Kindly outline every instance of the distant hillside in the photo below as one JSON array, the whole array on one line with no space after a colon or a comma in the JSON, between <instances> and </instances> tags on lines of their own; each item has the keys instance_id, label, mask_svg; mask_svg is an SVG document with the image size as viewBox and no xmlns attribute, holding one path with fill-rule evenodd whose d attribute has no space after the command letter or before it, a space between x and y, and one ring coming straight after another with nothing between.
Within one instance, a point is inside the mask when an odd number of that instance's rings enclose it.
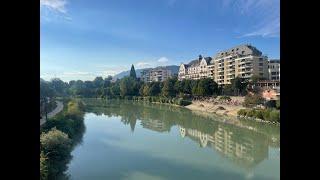
<instances>
[{"instance_id":1,"label":"distant hillside","mask_svg":"<svg viewBox=\"0 0 320 180\"><path fill-rule=\"evenodd\" d=\"M113 76L113 79L120 79L124 77L125 76L129 76L130 72L130 70L126 71L124 71L120 73ZM169 66L166 66L166 68L167 68L174 74L178 74L179 68L179 66L173 65ZM146 69L151 69L149 68L145 68L143 69L137 69L135 70L136 72L137 77L140 77L141 76L141 72Z\"/></svg>"}]
</instances>

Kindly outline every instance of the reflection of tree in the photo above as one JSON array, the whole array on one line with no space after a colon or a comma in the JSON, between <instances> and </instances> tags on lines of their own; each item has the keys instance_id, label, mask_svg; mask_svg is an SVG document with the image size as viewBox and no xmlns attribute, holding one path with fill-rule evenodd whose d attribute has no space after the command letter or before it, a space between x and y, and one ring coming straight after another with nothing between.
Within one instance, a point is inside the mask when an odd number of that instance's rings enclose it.
<instances>
[{"instance_id":1,"label":"reflection of tree","mask_svg":"<svg viewBox=\"0 0 320 180\"><path fill-rule=\"evenodd\" d=\"M268 146L272 146L279 147L280 137L279 133L280 131L278 127L268 124L264 124L256 122L238 121L236 125L220 122L215 119L220 117L206 118L195 114L191 111L187 109L179 107L135 101L126 101L108 100L101 102L94 100L88 100L87 105L87 111L100 114L102 113L109 116L121 116L121 122L128 126L129 124L133 133L137 120L140 120L141 126L157 132L169 132L172 126L180 126L180 132L182 137L187 137L198 143L200 147L211 147L236 164L243 166L241 167L251 168L259 163L268 156Z\"/></svg>"}]
</instances>

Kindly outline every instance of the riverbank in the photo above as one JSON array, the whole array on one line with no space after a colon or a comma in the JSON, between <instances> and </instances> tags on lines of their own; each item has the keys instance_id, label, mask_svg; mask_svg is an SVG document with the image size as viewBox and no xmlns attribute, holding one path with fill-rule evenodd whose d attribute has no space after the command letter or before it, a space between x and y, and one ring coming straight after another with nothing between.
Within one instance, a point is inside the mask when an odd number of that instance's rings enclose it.
<instances>
[{"instance_id":1,"label":"riverbank","mask_svg":"<svg viewBox=\"0 0 320 180\"><path fill-rule=\"evenodd\" d=\"M196 101L192 101L192 104L184 107L187 108L191 110L201 111L211 113L215 113L220 115L224 115L237 117L237 113L240 109L244 109L246 108L241 105L228 105L220 104L214 105L213 103Z\"/></svg>"}]
</instances>

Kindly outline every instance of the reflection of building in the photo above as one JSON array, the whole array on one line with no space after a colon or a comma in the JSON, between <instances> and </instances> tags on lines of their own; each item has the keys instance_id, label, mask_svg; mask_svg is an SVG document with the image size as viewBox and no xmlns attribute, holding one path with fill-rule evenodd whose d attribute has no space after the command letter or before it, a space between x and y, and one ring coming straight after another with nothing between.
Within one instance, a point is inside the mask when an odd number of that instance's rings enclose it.
<instances>
[{"instance_id":1,"label":"reflection of building","mask_svg":"<svg viewBox=\"0 0 320 180\"><path fill-rule=\"evenodd\" d=\"M145 120L141 120L141 124L143 128L145 128L156 131L161 132L170 131L170 126L167 126L164 122L160 120L144 119Z\"/></svg>"},{"instance_id":2,"label":"reflection of building","mask_svg":"<svg viewBox=\"0 0 320 180\"><path fill-rule=\"evenodd\" d=\"M264 144L258 144L264 142L255 141L252 139L245 137L237 137L230 131L226 130L219 125L218 130L212 135L204 133L194 129L187 129L180 127L180 134L183 138L188 137L193 140L199 142L201 147L205 147L210 146L216 150L221 153L226 157L233 160L234 162L238 163L242 166L246 166L248 167L256 165L268 156L268 146Z\"/></svg>"}]
</instances>

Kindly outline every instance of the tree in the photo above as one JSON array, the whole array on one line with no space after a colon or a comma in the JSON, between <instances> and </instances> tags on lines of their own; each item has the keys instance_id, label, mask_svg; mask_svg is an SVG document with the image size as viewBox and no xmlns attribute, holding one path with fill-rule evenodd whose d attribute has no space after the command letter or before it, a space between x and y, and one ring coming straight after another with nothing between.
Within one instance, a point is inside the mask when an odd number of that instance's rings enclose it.
<instances>
[{"instance_id":1,"label":"tree","mask_svg":"<svg viewBox=\"0 0 320 180\"><path fill-rule=\"evenodd\" d=\"M168 80L164 81L164 85L161 92L162 96L167 97L173 97L175 95L173 82L171 81L169 80L171 79L166 79Z\"/></svg>"},{"instance_id":2,"label":"tree","mask_svg":"<svg viewBox=\"0 0 320 180\"><path fill-rule=\"evenodd\" d=\"M120 95L123 97L127 95L131 95L132 91L132 89L130 77L125 77L121 79L120 84Z\"/></svg>"},{"instance_id":3,"label":"tree","mask_svg":"<svg viewBox=\"0 0 320 180\"><path fill-rule=\"evenodd\" d=\"M149 94L150 96L154 96L158 95L161 91L160 87L160 83L158 82L151 82L149 90Z\"/></svg>"},{"instance_id":4,"label":"tree","mask_svg":"<svg viewBox=\"0 0 320 180\"><path fill-rule=\"evenodd\" d=\"M148 96L149 94L149 87L150 89L149 84L145 84L143 90L143 94L144 96Z\"/></svg>"},{"instance_id":5,"label":"tree","mask_svg":"<svg viewBox=\"0 0 320 180\"><path fill-rule=\"evenodd\" d=\"M104 86L104 81L102 77L99 76L97 77L93 80L94 87L96 88L100 88Z\"/></svg>"},{"instance_id":6,"label":"tree","mask_svg":"<svg viewBox=\"0 0 320 180\"><path fill-rule=\"evenodd\" d=\"M137 78L135 70L134 65L132 64L130 72L130 77L135 78Z\"/></svg>"},{"instance_id":7,"label":"tree","mask_svg":"<svg viewBox=\"0 0 320 180\"><path fill-rule=\"evenodd\" d=\"M235 78L231 80L231 84L232 88L234 90L234 94L235 96L238 92L241 93L245 91L247 86L247 83L244 78L242 78L238 76L238 77Z\"/></svg>"},{"instance_id":8,"label":"tree","mask_svg":"<svg viewBox=\"0 0 320 180\"><path fill-rule=\"evenodd\" d=\"M249 95L246 95L244 100L243 105L244 106L248 108L253 108L255 106L262 104L263 100L261 96L259 95L253 95L247 94Z\"/></svg>"},{"instance_id":9,"label":"tree","mask_svg":"<svg viewBox=\"0 0 320 180\"><path fill-rule=\"evenodd\" d=\"M60 95L64 93L64 91L65 85L63 81L58 78L52 78L50 81L50 85L52 88L56 93L56 94L60 94Z\"/></svg>"},{"instance_id":10,"label":"tree","mask_svg":"<svg viewBox=\"0 0 320 180\"><path fill-rule=\"evenodd\" d=\"M53 97L55 96L55 92L50 86L48 82L40 78L40 98L47 97Z\"/></svg>"}]
</instances>

